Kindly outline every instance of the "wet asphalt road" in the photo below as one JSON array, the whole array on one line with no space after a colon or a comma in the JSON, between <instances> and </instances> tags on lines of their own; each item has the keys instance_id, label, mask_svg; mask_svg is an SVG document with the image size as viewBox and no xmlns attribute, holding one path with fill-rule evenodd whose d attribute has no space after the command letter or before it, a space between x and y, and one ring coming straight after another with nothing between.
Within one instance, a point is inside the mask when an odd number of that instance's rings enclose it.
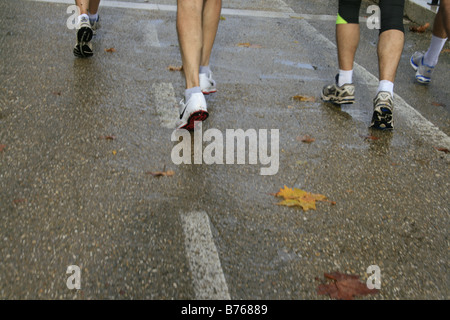
<instances>
[{"instance_id":1,"label":"wet asphalt road","mask_svg":"<svg viewBox=\"0 0 450 320\"><path fill-rule=\"evenodd\" d=\"M393 133L369 130L377 72L375 45L378 31L363 28L355 75L357 99L356 104L337 107L320 102L320 88L334 78L337 69L333 20L338 5L319 6L315 1L224 1L224 8L211 63L219 92L207 98L210 115L202 130L217 129L225 134L226 129L279 129L279 169L276 175L260 176L261 164L174 164L172 160L171 121L184 88L183 73L166 70L170 66L181 66L173 6L152 10L132 8L133 4L147 1L122 1L124 8L101 4L101 27L93 40L95 56L90 59L75 59L72 53L76 33L66 27L68 4L9 0L0 2L0 179L0 298L5 299L196 299L201 297L201 275L193 260L219 274L210 278L209 286L218 286L232 299L328 299L315 293L324 272L338 271L360 275L363 282L369 275L365 272L371 264L381 267L381 289L379 294L362 299L449 299L449 241L449 155L435 148L450 148L449 85L450 53L442 54L431 86L416 85L408 57L416 50L426 50L431 34L408 34L395 88L398 99ZM317 210L308 211L275 205L279 201L272 195L285 185L328 196L332 202L317 203ZM81 290L70 290L66 285L69 265L79 265L81 272ZM187 217L202 217L202 239L195 243L196 235L188 236ZM147 172L174 170L174 176L154 177ZM298 94L316 99L304 102L291 99ZM304 144L299 137L311 135L316 141ZM176 1L149 1L174 6ZM198 254L209 248L205 258Z\"/></svg>"}]
</instances>

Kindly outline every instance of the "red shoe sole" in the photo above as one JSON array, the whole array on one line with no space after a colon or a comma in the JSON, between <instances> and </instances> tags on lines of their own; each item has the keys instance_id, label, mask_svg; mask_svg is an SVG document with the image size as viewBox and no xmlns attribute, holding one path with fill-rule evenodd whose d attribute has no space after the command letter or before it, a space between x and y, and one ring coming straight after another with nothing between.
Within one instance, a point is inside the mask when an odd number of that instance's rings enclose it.
<instances>
[{"instance_id":1,"label":"red shoe sole","mask_svg":"<svg viewBox=\"0 0 450 320\"><path fill-rule=\"evenodd\" d=\"M194 126L195 122L199 122L203 121L207 119L209 115L207 111L205 111L201 110L203 111L198 111L193 113L189 118L186 125L182 127L181 128L181 129L185 129L190 131L194 130Z\"/></svg>"}]
</instances>

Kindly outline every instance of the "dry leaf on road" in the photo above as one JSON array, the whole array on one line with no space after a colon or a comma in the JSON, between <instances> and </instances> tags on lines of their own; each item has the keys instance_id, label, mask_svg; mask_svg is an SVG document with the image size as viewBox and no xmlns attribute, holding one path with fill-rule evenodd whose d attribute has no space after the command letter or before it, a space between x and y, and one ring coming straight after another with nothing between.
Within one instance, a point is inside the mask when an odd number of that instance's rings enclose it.
<instances>
[{"instance_id":1,"label":"dry leaf on road","mask_svg":"<svg viewBox=\"0 0 450 320\"><path fill-rule=\"evenodd\" d=\"M319 194L313 194L297 188L291 189L284 185L284 189L280 189L279 193L273 194L277 197L282 197L284 200L278 203L278 205L293 207L291 206L297 206L301 207L305 211L311 209L316 210L316 201L327 201L326 196Z\"/></svg>"},{"instance_id":2,"label":"dry leaf on road","mask_svg":"<svg viewBox=\"0 0 450 320\"><path fill-rule=\"evenodd\" d=\"M328 295L332 298L342 300L353 300L355 296L361 296L371 294L375 294L380 291L376 289L369 289L366 283L364 283L359 280L359 276L355 275L343 274L339 272L334 272L332 273L324 273L325 278L332 281L329 283L323 283L318 286L317 291L318 295Z\"/></svg>"}]
</instances>

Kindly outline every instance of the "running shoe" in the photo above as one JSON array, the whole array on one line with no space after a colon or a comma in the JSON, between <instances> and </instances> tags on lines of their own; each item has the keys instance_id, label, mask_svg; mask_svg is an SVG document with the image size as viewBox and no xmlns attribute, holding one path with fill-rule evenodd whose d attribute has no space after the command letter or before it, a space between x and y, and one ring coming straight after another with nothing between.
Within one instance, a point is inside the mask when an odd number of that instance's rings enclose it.
<instances>
[{"instance_id":1,"label":"running shoe","mask_svg":"<svg viewBox=\"0 0 450 320\"><path fill-rule=\"evenodd\" d=\"M186 104L183 98L180 102L180 119L177 128L180 129L194 130L194 122L207 120L209 114L208 114L206 101L204 95L201 93L193 93Z\"/></svg>"},{"instance_id":2,"label":"running shoe","mask_svg":"<svg viewBox=\"0 0 450 320\"><path fill-rule=\"evenodd\" d=\"M355 86L352 84L345 84L341 86L338 86L339 75L336 75L336 83L331 85L325 86L322 91L321 96L322 100L326 102L331 102L335 104L351 104L355 102Z\"/></svg>"},{"instance_id":3,"label":"running shoe","mask_svg":"<svg viewBox=\"0 0 450 320\"><path fill-rule=\"evenodd\" d=\"M77 32L77 42L74 48L73 52L76 57L90 57L93 55L92 46L90 43L93 35L93 31L88 17L87 16L82 16L76 28Z\"/></svg>"},{"instance_id":4,"label":"running shoe","mask_svg":"<svg viewBox=\"0 0 450 320\"><path fill-rule=\"evenodd\" d=\"M96 35L96 31L100 28L99 17L101 16L97 16L97 20L93 21L95 20L90 20L91 27L93 31L93 35Z\"/></svg>"},{"instance_id":5,"label":"running shoe","mask_svg":"<svg viewBox=\"0 0 450 320\"><path fill-rule=\"evenodd\" d=\"M217 92L215 79L214 81L212 77L212 72L210 72L208 73L210 74L202 73L199 74L200 86L203 93L204 94L208 95L208 94Z\"/></svg>"},{"instance_id":6,"label":"running shoe","mask_svg":"<svg viewBox=\"0 0 450 320\"><path fill-rule=\"evenodd\" d=\"M385 91L380 91L377 95L374 100L374 109L373 113L372 120L370 127L376 129L385 130L389 130L393 129L393 110L394 106L393 99L390 93Z\"/></svg>"},{"instance_id":7,"label":"running shoe","mask_svg":"<svg viewBox=\"0 0 450 320\"><path fill-rule=\"evenodd\" d=\"M424 64L424 57L425 53L423 52L416 52L411 56L410 63L411 65L416 72L416 76L415 74L416 81L422 84L429 84L431 81L431 76L434 70L434 68L435 67Z\"/></svg>"}]
</instances>

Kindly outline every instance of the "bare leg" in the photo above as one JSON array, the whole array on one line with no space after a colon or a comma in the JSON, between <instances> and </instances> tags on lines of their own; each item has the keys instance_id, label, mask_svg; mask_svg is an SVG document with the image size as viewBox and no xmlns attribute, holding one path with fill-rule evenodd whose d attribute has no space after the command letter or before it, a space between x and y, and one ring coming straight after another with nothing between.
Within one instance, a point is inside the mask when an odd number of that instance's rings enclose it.
<instances>
[{"instance_id":1,"label":"bare leg","mask_svg":"<svg viewBox=\"0 0 450 320\"><path fill-rule=\"evenodd\" d=\"M203 31L203 45L202 50L201 61L200 65L204 66L208 66L213 46L217 32L219 23L222 4L222 0L206 0L204 5L203 14L203 25L202 23Z\"/></svg>"},{"instance_id":2,"label":"bare leg","mask_svg":"<svg viewBox=\"0 0 450 320\"><path fill-rule=\"evenodd\" d=\"M89 7L89 13L95 15L98 11L99 6L100 2L100 0L88 0L89 4L88 9Z\"/></svg>"},{"instance_id":3,"label":"bare leg","mask_svg":"<svg viewBox=\"0 0 450 320\"><path fill-rule=\"evenodd\" d=\"M202 17L203 5L203 0L177 0L177 30L183 67L186 83L186 89L200 86L199 85L199 70L201 59L201 55L203 44Z\"/></svg>"},{"instance_id":4,"label":"bare leg","mask_svg":"<svg viewBox=\"0 0 450 320\"><path fill-rule=\"evenodd\" d=\"M404 33L398 30L393 29L382 32L379 39L378 48L379 72L379 80L387 80L391 82L394 82L398 66L401 56L403 50L404 42Z\"/></svg>"},{"instance_id":5,"label":"bare leg","mask_svg":"<svg viewBox=\"0 0 450 320\"><path fill-rule=\"evenodd\" d=\"M336 27L336 39L337 43L338 53L339 68L342 70L353 70L353 65L360 38L360 28L359 24L337 24Z\"/></svg>"},{"instance_id":6,"label":"bare leg","mask_svg":"<svg viewBox=\"0 0 450 320\"><path fill-rule=\"evenodd\" d=\"M76 5L80 8L80 15L83 14L88 14L89 6L89 0L75 0Z\"/></svg>"},{"instance_id":7,"label":"bare leg","mask_svg":"<svg viewBox=\"0 0 450 320\"><path fill-rule=\"evenodd\" d=\"M440 6L439 11L441 12L442 10L442 21L443 25L446 35L450 37L450 0L441 0L440 2ZM441 38L446 38L444 37L443 37Z\"/></svg>"}]
</instances>

